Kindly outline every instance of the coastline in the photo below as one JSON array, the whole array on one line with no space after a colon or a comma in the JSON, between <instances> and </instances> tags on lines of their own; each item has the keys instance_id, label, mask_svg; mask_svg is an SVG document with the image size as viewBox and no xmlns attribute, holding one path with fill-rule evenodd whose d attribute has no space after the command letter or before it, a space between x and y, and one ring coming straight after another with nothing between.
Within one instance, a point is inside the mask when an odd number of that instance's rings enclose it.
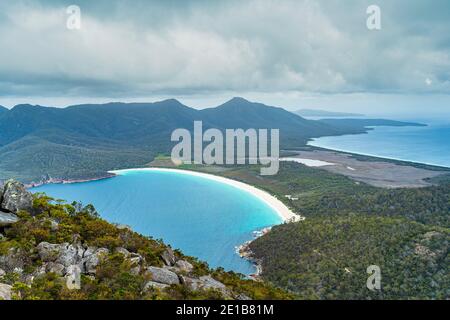
<instances>
[{"instance_id":1,"label":"coastline","mask_svg":"<svg viewBox=\"0 0 450 320\"><path fill-rule=\"evenodd\" d=\"M282 202L274 196L267 192L245 183L227 178L207 173L203 173L194 171L180 169L158 168L133 168L135 169L112 170L107 172L111 174L118 175L123 173L137 171L152 171L169 172L190 175L212 180L226 184L247 192L261 200L269 206L282 218L283 222L294 222L303 220L303 217L293 212Z\"/></svg>"},{"instance_id":2,"label":"coastline","mask_svg":"<svg viewBox=\"0 0 450 320\"><path fill-rule=\"evenodd\" d=\"M79 179L56 179L50 178L49 180L37 182L32 182L24 185L26 189L34 188L48 184L66 184L79 183L95 181L107 179L115 177L116 175L112 173L109 172L103 176L91 178Z\"/></svg>"},{"instance_id":3,"label":"coastline","mask_svg":"<svg viewBox=\"0 0 450 320\"><path fill-rule=\"evenodd\" d=\"M252 240L247 241L241 245L236 247L236 252L241 258L249 261L254 265L256 270L254 274L249 275L249 279L250 278L254 280L257 281L261 280L262 270L263 272L262 265L262 260L255 258L253 253L250 248L250 244L257 239L265 235L271 231L272 227L267 227L261 230L253 232L254 236Z\"/></svg>"},{"instance_id":4,"label":"coastline","mask_svg":"<svg viewBox=\"0 0 450 320\"><path fill-rule=\"evenodd\" d=\"M249 193L258 198L272 208L282 219L284 223L290 223L304 220L305 218L293 212L283 203L274 196L267 192L245 183L227 178L207 173L203 173L194 171L180 169L158 168L137 168L133 169L114 170L107 172L117 175L128 172L145 171L175 172L173 173L183 174L200 177L223 183L234 187ZM249 275L249 278L259 282L262 272L262 261L254 258L249 246L253 241L271 231L271 227L267 227L261 230L255 230L253 239L247 241L241 245L236 247L236 252L241 258L246 260L253 264L255 268L255 272Z\"/></svg>"},{"instance_id":5,"label":"coastline","mask_svg":"<svg viewBox=\"0 0 450 320\"><path fill-rule=\"evenodd\" d=\"M198 172L189 170L165 168L151 168L134 168L108 171L105 176L88 179L73 179L69 180L57 179L51 179L37 183L32 183L26 186L26 188L31 188L53 183L56 184L65 184L78 183L108 179L122 174L127 172L146 171L151 171L170 172L200 177L229 185L239 189L252 195L262 201L274 210L276 214L280 217L283 223L295 222L304 220L304 218L290 210L286 205L274 196L267 192L245 183L235 180L207 173ZM259 280L262 272L262 261L253 258L253 254L249 248L249 244L256 239L264 235L270 231L272 227L267 227L261 230L257 230L253 231L254 238L236 247L236 252L241 258L246 260L253 264L256 270L248 277L254 280Z\"/></svg>"},{"instance_id":6,"label":"coastline","mask_svg":"<svg viewBox=\"0 0 450 320\"><path fill-rule=\"evenodd\" d=\"M354 155L364 156L386 161L393 161L398 162L407 163L411 165L423 165L438 168L446 169L450 169L450 166L445 166L445 165L426 162L423 161L421 162L410 160L400 158L390 157L385 157L374 154L359 152L349 151L344 149L325 147L318 145L312 144L316 140L308 141L307 146L318 148L325 150Z\"/></svg>"},{"instance_id":7,"label":"coastline","mask_svg":"<svg viewBox=\"0 0 450 320\"><path fill-rule=\"evenodd\" d=\"M293 212L281 201L269 193L251 185L239 181L209 173L206 173L183 169L156 167L147 167L143 168L133 168L107 171L106 175L91 178L81 179L51 179L37 183L27 184L27 188L35 187L47 184L67 184L94 181L112 178L123 173L135 171L158 171L172 172L180 174L186 174L201 177L219 182L224 183L242 190L251 194L270 206L281 218L284 223L301 221L305 218ZM254 257L249 245L257 239L271 231L271 226L260 230L256 230L252 239L236 247L236 252L241 258L246 260L253 264L256 270L253 274L248 277L257 281L261 279L262 269L262 261ZM342 154L358 155L372 157L379 161L388 162L392 161L409 162L409 164L434 166L436 165L399 159L385 158L373 155L349 152L344 150L326 148L312 145L308 142L309 147L335 152Z\"/></svg>"}]
</instances>

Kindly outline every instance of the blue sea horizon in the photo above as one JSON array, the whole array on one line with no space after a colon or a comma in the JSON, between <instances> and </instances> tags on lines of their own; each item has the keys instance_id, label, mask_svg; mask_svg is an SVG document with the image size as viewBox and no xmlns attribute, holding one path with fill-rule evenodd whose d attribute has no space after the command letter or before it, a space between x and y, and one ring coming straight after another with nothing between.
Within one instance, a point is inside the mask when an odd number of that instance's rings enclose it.
<instances>
[{"instance_id":1,"label":"blue sea horizon","mask_svg":"<svg viewBox=\"0 0 450 320\"><path fill-rule=\"evenodd\" d=\"M384 158L425 164L450 168L450 122L441 120L434 120L414 119L411 121L427 124L425 127L413 126L397 127L379 126L375 127L366 134L357 134L316 138L309 142L308 145L334 150Z\"/></svg>"}]
</instances>

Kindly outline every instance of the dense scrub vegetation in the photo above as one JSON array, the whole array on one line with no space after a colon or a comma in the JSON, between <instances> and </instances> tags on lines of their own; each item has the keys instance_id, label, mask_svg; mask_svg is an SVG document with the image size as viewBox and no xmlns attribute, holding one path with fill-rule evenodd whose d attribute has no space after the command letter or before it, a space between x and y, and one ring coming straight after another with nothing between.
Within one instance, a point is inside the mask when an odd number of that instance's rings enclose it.
<instances>
[{"instance_id":1,"label":"dense scrub vegetation","mask_svg":"<svg viewBox=\"0 0 450 320\"><path fill-rule=\"evenodd\" d=\"M274 227L270 234L254 241L250 246L255 255L263 259L264 278L282 287L299 293L302 299L443 299L450 297L450 276L448 268L450 261L448 254L450 239L450 233L448 229L427 226L401 218L373 217L353 215L349 216L318 217L308 218L304 222ZM369 291L365 285L368 277L367 268L372 265L380 266L382 278L382 290Z\"/></svg>"},{"instance_id":2,"label":"dense scrub vegetation","mask_svg":"<svg viewBox=\"0 0 450 320\"><path fill-rule=\"evenodd\" d=\"M164 262L160 255L168 248L162 241L143 236L128 229L113 225L100 218L94 208L89 205L84 207L77 203L69 204L58 202L44 195L37 195L34 201L34 212L19 212L20 221L1 231L3 235L0 239L0 257L10 255L9 259L20 261L25 266L24 270L17 271L13 270L0 277L0 282L13 286L14 298L19 299L224 299L223 295L215 290L192 290L181 284L173 285L163 290L156 289L144 290L145 285L151 278L144 272L135 273L131 272L130 261L114 250L119 247L138 254L144 258L147 265L162 267ZM43 265L35 247L42 242L57 243L71 243L75 240L89 246L106 248L110 250L98 266L95 276L81 275L81 290L70 290L66 287L64 279L53 272L49 272L30 278ZM199 276L211 274L214 278L222 282L230 291L255 299L291 299L292 295L264 283L245 279L243 275L225 272L221 269L211 270L207 264L191 257L185 256L180 251L175 251L176 256L187 261L193 265L192 275Z\"/></svg>"},{"instance_id":3,"label":"dense scrub vegetation","mask_svg":"<svg viewBox=\"0 0 450 320\"><path fill-rule=\"evenodd\" d=\"M450 182L447 178L439 179L440 185L417 189L385 189L373 187L321 169L307 167L297 163L283 162L276 176L260 177L258 166L226 167L221 169L208 167L191 168L225 176L255 185L276 195L294 211L306 217L305 221L273 227L271 232L253 242L250 246L255 258L262 262L263 279L298 294L301 298L312 299L444 299L450 297L449 243L450 239ZM366 270L369 265L380 265L382 276L382 291L372 292L366 288L367 275ZM291 195L299 200L288 200L284 195Z\"/></svg>"}]
</instances>

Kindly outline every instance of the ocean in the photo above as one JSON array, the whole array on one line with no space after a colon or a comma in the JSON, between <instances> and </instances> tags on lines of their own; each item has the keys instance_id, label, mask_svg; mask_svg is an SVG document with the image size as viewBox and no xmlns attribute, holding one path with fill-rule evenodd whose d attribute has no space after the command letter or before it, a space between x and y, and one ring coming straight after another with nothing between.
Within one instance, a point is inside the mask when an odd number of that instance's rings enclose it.
<instances>
[{"instance_id":1,"label":"ocean","mask_svg":"<svg viewBox=\"0 0 450 320\"><path fill-rule=\"evenodd\" d=\"M330 149L385 158L416 162L446 167L450 167L450 120L440 120L412 119L416 122L427 124L427 127L416 127L412 126L404 127L389 127L383 126L377 127L365 134L348 135L317 138L310 142L309 145Z\"/></svg>"},{"instance_id":2,"label":"ocean","mask_svg":"<svg viewBox=\"0 0 450 320\"><path fill-rule=\"evenodd\" d=\"M181 249L185 254L197 257L206 262L212 267L219 267L248 275L255 272L255 268L250 262L239 257L234 248L253 238L253 232L282 222L280 216L267 204L250 193L224 183L201 177L165 171L128 171L115 177L102 180L68 184L49 184L31 189L32 192L43 192L57 199L63 199L69 202L80 201L84 204L93 204L102 217L110 222L130 225L136 232L162 240L176 249Z\"/></svg>"}]
</instances>

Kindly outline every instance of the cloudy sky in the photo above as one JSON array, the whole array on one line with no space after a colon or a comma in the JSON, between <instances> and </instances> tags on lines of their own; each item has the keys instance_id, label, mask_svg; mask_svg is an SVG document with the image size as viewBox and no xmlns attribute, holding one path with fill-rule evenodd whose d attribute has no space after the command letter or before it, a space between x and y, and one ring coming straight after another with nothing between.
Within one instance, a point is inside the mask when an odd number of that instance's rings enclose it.
<instances>
[{"instance_id":1,"label":"cloudy sky","mask_svg":"<svg viewBox=\"0 0 450 320\"><path fill-rule=\"evenodd\" d=\"M151 101L172 97L194 107L213 106L235 95L291 109L314 108L355 111L366 113L389 112L450 112L450 2L446 0L348 0L344 1L332 0L314 1L310 0L198 1L100 1L20 1L0 0L0 104L8 107L25 102L60 106L81 102L126 101ZM381 31L369 30L366 26L367 6L377 4L381 10ZM68 6L74 4L81 8L81 30L71 30L66 27Z\"/></svg>"}]
</instances>

